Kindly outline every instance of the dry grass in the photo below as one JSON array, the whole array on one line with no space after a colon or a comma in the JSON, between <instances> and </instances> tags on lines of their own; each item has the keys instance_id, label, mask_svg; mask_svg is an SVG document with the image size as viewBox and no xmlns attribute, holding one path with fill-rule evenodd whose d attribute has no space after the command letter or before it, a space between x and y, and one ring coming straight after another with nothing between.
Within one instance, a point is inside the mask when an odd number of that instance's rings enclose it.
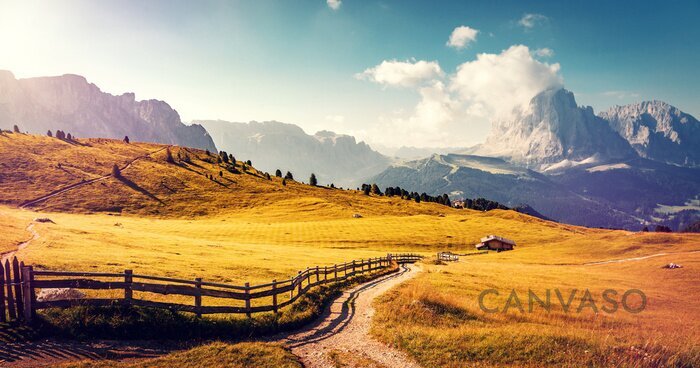
<instances>
[{"instance_id":1,"label":"dry grass","mask_svg":"<svg viewBox=\"0 0 700 368\"><path fill-rule=\"evenodd\" d=\"M700 306L696 302L700 287L696 280L700 267L700 253L660 257L641 261L595 266L565 266L529 264L527 254L514 251L507 261L494 254L480 258L475 257L445 266L426 265L427 271L383 297L379 303L373 333L381 339L407 351L425 366L459 366L456 362L470 362L485 366L541 366L545 364L565 366L643 366L647 367L670 366L688 367L700 365L700 351L698 347L700 332ZM615 299L620 302L622 293L629 289L640 289L646 294L648 305L640 314L631 314L621 308L615 313L606 313L600 308L610 305L601 298L604 289L615 289L620 293ZM545 300L547 289L551 290L552 309L548 312L534 302L531 313L528 304L528 289ZM487 289L496 289L500 294L485 297L485 307L501 309L496 314L481 311L478 301L480 292ZM586 288L590 291L599 313L594 313L590 307L578 311ZM507 313L502 313L512 290L516 291L524 309L510 308ZM558 288L566 302L573 290L577 290L569 313L565 313L555 293ZM670 262L682 263L684 268L676 270L661 269L662 265ZM630 307L639 307L639 297L630 297ZM521 255L527 259L518 261Z\"/></svg>"},{"instance_id":2,"label":"dry grass","mask_svg":"<svg viewBox=\"0 0 700 368\"><path fill-rule=\"evenodd\" d=\"M295 356L277 344L253 343L240 343L232 344L217 342L208 344L184 351L169 354L161 357L130 362L98 361L88 361L61 365L62 368L157 368L177 368L181 367L196 368L226 367L237 368L299 368L303 366Z\"/></svg>"},{"instance_id":3,"label":"dry grass","mask_svg":"<svg viewBox=\"0 0 700 368\"><path fill-rule=\"evenodd\" d=\"M589 365L594 366L699 365L697 304L693 298L700 294L697 283L700 254L666 256L626 263L584 267L582 263L649 255L664 252L685 252L700 249L700 235L639 233L590 229L544 221L510 211L478 212L392 198L365 196L360 192L317 188L292 182L283 187L280 179L267 180L255 170L230 174L215 162L215 157L198 150L172 147L173 156L183 158L175 164L165 162L165 150L140 160L122 173L125 180L111 178L78 188L40 204L36 212L18 210L17 205L62 186L109 173L113 162L124 163L164 147L159 145L131 144L110 140L81 140L77 146L49 138L15 134L0 135L0 155L9 160L0 162L0 228L4 234L0 241L0 249L11 249L30 236L25 227L36 217L50 217L56 224L36 224L40 237L17 255L26 262L51 269L121 271L128 268L140 273L237 283L287 278L302 268L382 255L388 252L409 251L429 255L446 250L462 253L473 250L473 244L486 234L496 234L516 240L517 251L464 257L458 264L426 265L427 272L387 296L379 305L376 335L404 349L428 366L460 366L466 362L487 366ZM512 288L526 297L528 288L539 294L548 289L590 289L599 299L602 289L641 288L649 298L647 310L639 315L547 312L486 314L479 310L476 298L484 288L496 287L502 294L492 302L504 302ZM659 268L670 261L685 265L677 271Z\"/></svg>"}]
</instances>

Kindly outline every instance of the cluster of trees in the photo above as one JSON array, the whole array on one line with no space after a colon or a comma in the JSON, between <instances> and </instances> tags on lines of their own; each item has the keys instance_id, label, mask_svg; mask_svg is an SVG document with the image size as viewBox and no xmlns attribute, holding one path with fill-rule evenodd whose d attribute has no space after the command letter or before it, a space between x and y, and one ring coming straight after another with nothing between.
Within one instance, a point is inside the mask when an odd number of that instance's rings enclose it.
<instances>
[{"instance_id":1,"label":"cluster of trees","mask_svg":"<svg viewBox=\"0 0 700 368\"><path fill-rule=\"evenodd\" d=\"M683 232L700 233L700 221L697 221L693 223L687 226L687 227L683 229Z\"/></svg>"},{"instance_id":2,"label":"cluster of trees","mask_svg":"<svg viewBox=\"0 0 700 368\"><path fill-rule=\"evenodd\" d=\"M413 200L418 203L423 202L429 202L436 203L448 206L453 206L447 194L444 194L436 196L432 196L425 193L411 192L399 187L387 187L383 193L376 184L362 184L361 188L357 188L362 190L365 195L369 195L372 194L380 196L386 195L388 197L392 197L396 196L406 200Z\"/></svg>"},{"instance_id":3,"label":"cluster of trees","mask_svg":"<svg viewBox=\"0 0 700 368\"><path fill-rule=\"evenodd\" d=\"M509 210L510 208L495 201L490 200L483 198L477 198L475 199L463 199L461 208L464 208L483 211L488 211L492 210L497 209Z\"/></svg>"},{"instance_id":4,"label":"cluster of trees","mask_svg":"<svg viewBox=\"0 0 700 368\"><path fill-rule=\"evenodd\" d=\"M222 162L227 164L232 163L235 167L236 161L236 160L234 156L224 151L220 151L219 154L218 162L220 163ZM209 155L210 153L207 149L207 154Z\"/></svg>"},{"instance_id":5,"label":"cluster of trees","mask_svg":"<svg viewBox=\"0 0 700 368\"><path fill-rule=\"evenodd\" d=\"M67 140L69 141L76 137L73 137L70 133L66 133L61 130L57 130L55 136L57 138L63 140ZM48 132L47 130L47 136L50 137L54 137L50 129Z\"/></svg>"}]
</instances>

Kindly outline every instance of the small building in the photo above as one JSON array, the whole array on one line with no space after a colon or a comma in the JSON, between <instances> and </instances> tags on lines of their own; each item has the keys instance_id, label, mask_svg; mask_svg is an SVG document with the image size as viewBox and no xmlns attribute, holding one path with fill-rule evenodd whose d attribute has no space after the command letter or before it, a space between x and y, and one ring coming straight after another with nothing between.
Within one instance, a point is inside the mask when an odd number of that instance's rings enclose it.
<instances>
[{"instance_id":1,"label":"small building","mask_svg":"<svg viewBox=\"0 0 700 368\"><path fill-rule=\"evenodd\" d=\"M489 235L481 239L481 242L475 245L477 250L494 250L498 251L513 250L514 246L516 245L514 241L501 237L494 235Z\"/></svg>"}]
</instances>

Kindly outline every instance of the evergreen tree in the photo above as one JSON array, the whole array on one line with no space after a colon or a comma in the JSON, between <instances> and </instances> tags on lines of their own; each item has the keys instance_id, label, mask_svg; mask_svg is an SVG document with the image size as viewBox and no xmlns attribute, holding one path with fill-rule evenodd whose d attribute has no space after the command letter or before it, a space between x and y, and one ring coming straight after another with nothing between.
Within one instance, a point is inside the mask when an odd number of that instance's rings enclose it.
<instances>
[{"instance_id":1,"label":"evergreen tree","mask_svg":"<svg viewBox=\"0 0 700 368\"><path fill-rule=\"evenodd\" d=\"M271 178L270 174L266 172L265 174L265 178L268 180L271 180Z\"/></svg>"},{"instance_id":2,"label":"evergreen tree","mask_svg":"<svg viewBox=\"0 0 700 368\"><path fill-rule=\"evenodd\" d=\"M252 164L251 160L247 160L246 163L248 166L252 166Z\"/></svg>"},{"instance_id":3,"label":"evergreen tree","mask_svg":"<svg viewBox=\"0 0 700 368\"><path fill-rule=\"evenodd\" d=\"M223 171L220 170L219 172L219 176L222 177L223 177Z\"/></svg>"},{"instance_id":4,"label":"evergreen tree","mask_svg":"<svg viewBox=\"0 0 700 368\"><path fill-rule=\"evenodd\" d=\"M207 156L210 156L211 154L211 152L207 149L206 148L205 152Z\"/></svg>"},{"instance_id":5,"label":"evergreen tree","mask_svg":"<svg viewBox=\"0 0 700 368\"><path fill-rule=\"evenodd\" d=\"M284 178L288 180L294 180L293 176L291 172L287 171Z\"/></svg>"},{"instance_id":6,"label":"evergreen tree","mask_svg":"<svg viewBox=\"0 0 700 368\"><path fill-rule=\"evenodd\" d=\"M649 228L647 226L643 226L645 227L640 231L645 232L649 232Z\"/></svg>"},{"instance_id":7,"label":"evergreen tree","mask_svg":"<svg viewBox=\"0 0 700 368\"><path fill-rule=\"evenodd\" d=\"M282 185L285 186L287 185L286 180L286 178L282 180Z\"/></svg>"},{"instance_id":8,"label":"evergreen tree","mask_svg":"<svg viewBox=\"0 0 700 368\"><path fill-rule=\"evenodd\" d=\"M234 166L236 164L236 160L234 156L231 154L229 154L229 158L230 164L231 162Z\"/></svg>"},{"instance_id":9,"label":"evergreen tree","mask_svg":"<svg viewBox=\"0 0 700 368\"><path fill-rule=\"evenodd\" d=\"M14 133L20 133L20 131L18 125L14 125L13 128Z\"/></svg>"},{"instance_id":10,"label":"evergreen tree","mask_svg":"<svg viewBox=\"0 0 700 368\"><path fill-rule=\"evenodd\" d=\"M175 162L169 147L167 148L166 149L166 162L170 163L174 163Z\"/></svg>"},{"instance_id":11,"label":"evergreen tree","mask_svg":"<svg viewBox=\"0 0 700 368\"><path fill-rule=\"evenodd\" d=\"M364 184L363 185L363 191L364 195L370 196L371 186Z\"/></svg>"},{"instance_id":12,"label":"evergreen tree","mask_svg":"<svg viewBox=\"0 0 700 368\"><path fill-rule=\"evenodd\" d=\"M52 130L48 130L47 132L47 136L49 137L53 137L53 135L51 131Z\"/></svg>"},{"instance_id":13,"label":"evergreen tree","mask_svg":"<svg viewBox=\"0 0 700 368\"><path fill-rule=\"evenodd\" d=\"M673 231L670 228L670 227L663 225L657 225L655 229L655 232L660 232L669 233Z\"/></svg>"},{"instance_id":14,"label":"evergreen tree","mask_svg":"<svg viewBox=\"0 0 700 368\"><path fill-rule=\"evenodd\" d=\"M331 188L335 189L336 188L333 182L332 184L331 182L330 187Z\"/></svg>"},{"instance_id":15,"label":"evergreen tree","mask_svg":"<svg viewBox=\"0 0 700 368\"><path fill-rule=\"evenodd\" d=\"M309 180L309 184L312 186L317 186L317 179L314 173L312 173Z\"/></svg>"},{"instance_id":16,"label":"evergreen tree","mask_svg":"<svg viewBox=\"0 0 700 368\"><path fill-rule=\"evenodd\" d=\"M72 137L70 133L68 133L66 139L69 141L73 140L72 139Z\"/></svg>"},{"instance_id":17,"label":"evergreen tree","mask_svg":"<svg viewBox=\"0 0 700 368\"><path fill-rule=\"evenodd\" d=\"M224 151L220 151L220 156L222 160L224 163L228 163L229 162L229 158L227 153Z\"/></svg>"},{"instance_id":18,"label":"evergreen tree","mask_svg":"<svg viewBox=\"0 0 700 368\"><path fill-rule=\"evenodd\" d=\"M371 189L373 194L382 196L382 193L376 183L374 184L372 184Z\"/></svg>"},{"instance_id":19,"label":"evergreen tree","mask_svg":"<svg viewBox=\"0 0 700 368\"><path fill-rule=\"evenodd\" d=\"M275 176L278 177L282 177L282 173L280 169L277 169L275 172Z\"/></svg>"},{"instance_id":20,"label":"evergreen tree","mask_svg":"<svg viewBox=\"0 0 700 368\"><path fill-rule=\"evenodd\" d=\"M123 140L125 143L129 144L130 142L130 140L128 136L125 136Z\"/></svg>"},{"instance_id":21,"label":"evergreen tree","mask_svg":"<svg viewBox=\"0 0 700 368\"><path fill-rule=\"evenodd\" d=\"M112 170L112 176L116 178L120 178L121 176L121 171L117 164L114 164Z\"/></svg>"}]
</instances>

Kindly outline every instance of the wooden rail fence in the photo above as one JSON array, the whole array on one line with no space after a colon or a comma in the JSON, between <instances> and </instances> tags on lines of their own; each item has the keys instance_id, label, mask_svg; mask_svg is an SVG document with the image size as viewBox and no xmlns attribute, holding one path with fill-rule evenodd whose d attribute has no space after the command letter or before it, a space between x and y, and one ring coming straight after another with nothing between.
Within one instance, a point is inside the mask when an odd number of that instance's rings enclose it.
<instances>
[{"instance_id":1,"label":"wooden rail fence","mask_svg":"<svg viewBox=\"0 0 700 368\"><path fill-rule=\"evenodd\" d=\"M459 259L459 255L451 252L441 252L437 253L437 260L442 261L458 261Z\"/></svg>"},{"instance_id":2,"label":"wooden rail fence","mask_svg":"<svg viewBox=\"0 0 700 368\"><path fill-rule=\"evenodd\" d=\"M189 280L136 274L131 270L126 270L122 273L81 272L34 270L32 266L26 266L15 258L0 268L0 321L17 320L32 321L38 310L49 308L64 308L79 305L103 306L117 304L151 307L195 313L198 317L204 314L235 313L244 313L249 317L254 313L276 311L292 303L314 286L344 280L355 275L395 267L399 264L416 262L423 257L415 254L389 254L384 257L356 260L330 266L307 268L289 279L254 285L246 282L243 286L204 281L200 278ZM37 289L59 289L61 288L118 291L118 297L100 298L67 299L44 301L38 301L36 295ZM193 304L174 303L148 300L134 297L134 292L141 292L165 295L179 295L193 298ZM202 302L202 297L222 298L242 301L242 306L219 305L205 306ZM270 298L271 302L261 305L252 305L255 299ZM289 294L289 300L279 301L279 296Z\"/></svg>"}]
</instances>

